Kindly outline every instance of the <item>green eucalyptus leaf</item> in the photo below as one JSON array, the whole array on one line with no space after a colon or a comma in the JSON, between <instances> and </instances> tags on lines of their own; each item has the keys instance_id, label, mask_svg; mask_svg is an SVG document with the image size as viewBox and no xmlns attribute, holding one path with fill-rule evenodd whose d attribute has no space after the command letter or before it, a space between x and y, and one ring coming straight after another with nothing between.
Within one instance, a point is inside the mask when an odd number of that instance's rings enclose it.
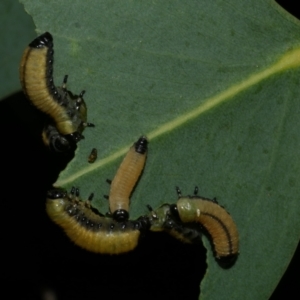
<instances>
[{"instance_id":1,"label":"green eucalyptus leaf","mask_svg":"<svg viewBox=\"0 0 300 300\"><path fill-rule=\"evenodd\" d=\"M201 299L267 299L277 284L294 252L300 237L300 179L299 136L300 94L299 84L300 68L300 22L289 15L272 0L240 1L236 0L220 1L87 1L43 1L21 0L34 20L39 34L49 30L54 37L55 60L54 67L56 85L60 84L64 75L69 74L68 88L77 94L84 88L87 92L85 98L88 108L88 120L97 126L84 131L85 139L79 143L75 158L61 174L55 185L67 188L78 186L84 199L93 191L97 197L93 204L103 212L107 211L107 204L101 195L110 193L105 178L112 179L129 147L143 134L150 139L148 158L144 172L132 196L130 214L133 219L147 213L146 203L155 208L164 203L175 203L177 198L174 186L178 185L185 194L191 194L195 185L199 185L200 195L211 198L215 197L231 213L240 233L240 255L235 265L230 270L223 270L216 264L210 250L208 256L208 270L201 286ZM98 148L98 158L94 164L88 164L88 156L92 148ZM211 247L205 238L205 246Z\"/></svg>"},{"instance_id":2,"label":"green eucalyptus leaf","mask_svg":"<svg viewBox=\"0 0 300 300\"><path fill-rule=\"evenodd\" d=\"M0 55L0 80L2 84L0 86L0 99L2 99L10 94L20 90L19 75L19 65L24 45L28 44L28 41L34 38L34 26L31 17L24 12L24 7L17 1L13 0L1 0L0 5L1 31L0 36L1 40Z\"/></svg>"}]
</instances>

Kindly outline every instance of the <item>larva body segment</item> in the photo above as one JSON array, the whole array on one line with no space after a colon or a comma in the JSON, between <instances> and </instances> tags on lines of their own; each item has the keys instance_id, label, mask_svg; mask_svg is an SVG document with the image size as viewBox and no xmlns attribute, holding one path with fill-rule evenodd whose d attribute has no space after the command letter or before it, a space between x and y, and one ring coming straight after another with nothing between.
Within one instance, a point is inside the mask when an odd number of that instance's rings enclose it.
<instances>
[{"instance_id":1,"label":"larva body segment","mask_svg":"<svg viewBox=\"0 0 300 300\"><path fill-rule=\"evenodd\" d=\"M109 203L110 211L113 215L116 220L121 221L128 219L129 215L130 196L144 168L146 160L147 150L147 146L148 142L146 137L141 137L130 149L123 160L114 178L111 183L110 191L109 196Z\"/></svg>"},{"instance_id":2,"label":"larva body segment","mask_svg":"<svg viewBox=\"0 0 300 300\"><path fill-rule=\"evenodd\" d=\"M137 246L141 231L148 226L147 220L143 218L135 221L118 222L109 217L105 217L92 209L88 201L80 201L79 197L72 192L69 194L59 188L48 192L46 204L46 209L49 216L56 224L63 228L68 237L78 246L92 252L104 254L121 254L132 250Z\"/></svg>"},{"instance_id":3,"label":"larva body segment","mask_svg":"<svg viewBox=\"0 0 300 300\"><path fill-rule=\"evenodd\" d=\"M237 255L239 250L239 237L236 225L228 212L214 201L195 196L191 197L183 197L178 200L177 205L178 213L180 218L183 223L198 223L205 228L205 229L211 237L214 246L215 256L219 259Z\"/></svg>"}]
</instances>

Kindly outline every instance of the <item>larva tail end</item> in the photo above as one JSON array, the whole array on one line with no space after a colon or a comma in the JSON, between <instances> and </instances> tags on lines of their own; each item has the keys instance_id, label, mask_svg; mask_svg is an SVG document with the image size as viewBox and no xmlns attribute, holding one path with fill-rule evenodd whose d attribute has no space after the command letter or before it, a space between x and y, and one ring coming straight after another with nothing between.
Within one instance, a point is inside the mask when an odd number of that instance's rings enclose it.
<instances>
[{"instance_id":1,"label":"larva tail end","mask_svg":"<svg viewBox=\"0 0 300 300\"><path fill-rule=\"evenodd\" d=\"M146 137L144 136L143 136L138 139L138 140L135 144L135 150L137 153L144 154L147 152L148 141Z\"/></svg>"},{"instance_id":2,"label":"larva tail end","mask_svg":"<svg viewBox=\"0 0 300 300\"><path fill-rule=\"evenodd\" d=\"M47 47L51 45L52 46L53 39L51 34L49 32L45 32L45 33L41 35L32 41L29 45L29 47L36 48L38 48Z\"/></svg>"},{"instance_id":3,"label":"larva tail end","mask_svg":"<svg viewBox=\"0 0 300 300\"><path fill-rule=\"evenodd\" d=\"M216 257L216 261L218 262L219 266L223 268L224 269L228 269L232 267L235 263L238 257L238 253L236 254L232 254L225 256Z\"/></svg>"},{"instance_id":4,"label":"larva tail end","mask_svg":"<svg viewBox=\"0 0 300 300\"><path fill-rule=\"evenodd\" d=\"M117 221L118 222L123 222L128 220L129 219L129 215L128 211L127 211L123 209L118 209L120 210L116 210L112 215L113 215L113 219Z\"/></svg>"}]
</instances>

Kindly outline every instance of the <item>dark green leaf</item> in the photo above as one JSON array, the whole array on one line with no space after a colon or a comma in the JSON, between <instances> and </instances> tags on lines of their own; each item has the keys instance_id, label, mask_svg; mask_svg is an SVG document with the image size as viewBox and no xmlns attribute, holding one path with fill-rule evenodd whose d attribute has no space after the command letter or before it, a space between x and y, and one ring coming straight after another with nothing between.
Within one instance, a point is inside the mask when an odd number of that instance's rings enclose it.
<instances>
[{"instance_id":1,"label":"dark green leaf","mask_svg":"<svg viewBox=\"0 0 300 300\"><path fill-rule=\"evenodd\" d=\"M29 43L27 42L34 38L34 26L31 17L24 12L24 8L18 1L2 0L0 3L1 27L2 26L1 32L0 63L1 67L0 72L0 79L1 83L0 90L0 100L12 93L20 90L19 75L19 65L21 58L23 47Z\"/></svg>"}]
</instances>

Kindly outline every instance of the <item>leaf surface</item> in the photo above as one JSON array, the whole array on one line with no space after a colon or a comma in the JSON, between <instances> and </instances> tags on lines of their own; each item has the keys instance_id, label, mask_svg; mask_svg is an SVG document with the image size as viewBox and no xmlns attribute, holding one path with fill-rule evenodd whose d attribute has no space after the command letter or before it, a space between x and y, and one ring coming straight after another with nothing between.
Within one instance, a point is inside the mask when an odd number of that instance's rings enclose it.
<instances>
[{"instance_id":1,"label":"leaf surface","mask_svg":"<svg viewBox=\"0 0 300 300\"><path fill-rule=\"evenodd\" d=\"M133 219L147 213L146 203L155 208L162 204L176 202L175 185L179 186L185 194L191 194L197 184L203 197L216 198L231 214L236 222L240 235L240 254L235 266L228 270L223 270L216 264L210 250L208 257L208 270L201 287L201 299L267 299L279 281L299 241L300 225L299 217L300 211L300 161L298 153L300 142L298 129L300 109L299 101L300 31L299 21L287 14L273 1L260 0L243 2L238 0L214 1L89 1L88 5L81 1L43 1L21 0L34 20L39 34L48 31L54 35L55 59L55 81L58 86L65 74L69 75L68 89L76 93L86 89L85 99L88 106L88 121L95 123L96 128L84 130L85 140L80 142L74 159L61 174L55 185L64 187L79 186L84 199L93 191L97 199L92 203L103 212L107 211L107 205L102 196L110 191L105 179L112 179L124 155L139 136L146 135L150 141L147 163L141 179L132 196L130 214ZM98 160L89 166L87 159L92 148L98 148ZM205 238L205 246L211 247Z\"/></svg>"},{"instance_id":2,"label":"leaf surface","mask_svg":"<svg viewBox=\"0 0 300 300\"><path fill-rule=\"evenodd\" d=\"M20 90L19 75L19 65L24 45L28 44L28 41L32 40L35 36L34 31L34 25L31 17L24 12L24 8L18 1L2 0L0 3L0 15L2 28L0 35L1 40L0 55L0 79L2 84L0 86L0 99L2 99L10 94Z\"/></svg>"}]
</instances>

